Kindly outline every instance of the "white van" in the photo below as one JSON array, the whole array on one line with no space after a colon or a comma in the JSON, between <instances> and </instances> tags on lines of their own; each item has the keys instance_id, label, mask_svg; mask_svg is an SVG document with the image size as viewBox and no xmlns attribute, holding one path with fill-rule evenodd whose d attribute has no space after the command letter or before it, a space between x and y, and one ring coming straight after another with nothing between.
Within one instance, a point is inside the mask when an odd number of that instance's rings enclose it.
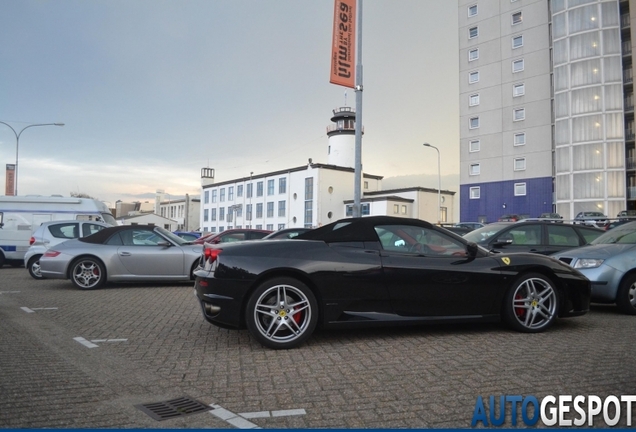
<instances>
[{"instance_id":1,"label":"white van","mask_svg":"<svg viewBox=\"0 0 636 432\"><path fill-rule=\"evenodd\" d=\"M116 221L109 209L104 203L94 199L82 198L31 196L0 196L0 268L6 262L16 266L22 265L25 253L29 247L29 242L32 234L43 222L59 220L89 220L103 222L112 225L117 225Z\"/></svg>"}]
</instances>

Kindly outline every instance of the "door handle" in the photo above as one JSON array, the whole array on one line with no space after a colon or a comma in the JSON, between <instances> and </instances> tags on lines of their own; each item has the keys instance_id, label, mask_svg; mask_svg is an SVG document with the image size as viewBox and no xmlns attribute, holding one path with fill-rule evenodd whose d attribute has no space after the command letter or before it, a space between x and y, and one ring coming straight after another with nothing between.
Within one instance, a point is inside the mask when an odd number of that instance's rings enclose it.
<instances>
[{"instance_id":1,"label":"door handle","mask_svg":"<svg viewBox=\"0 0 636 432\"><path fill-rule=\"evenodd\" d=\"M120 252L119 255L122 256L130 256L133 255L129 252Z\"/></svg>"}]
</instances>

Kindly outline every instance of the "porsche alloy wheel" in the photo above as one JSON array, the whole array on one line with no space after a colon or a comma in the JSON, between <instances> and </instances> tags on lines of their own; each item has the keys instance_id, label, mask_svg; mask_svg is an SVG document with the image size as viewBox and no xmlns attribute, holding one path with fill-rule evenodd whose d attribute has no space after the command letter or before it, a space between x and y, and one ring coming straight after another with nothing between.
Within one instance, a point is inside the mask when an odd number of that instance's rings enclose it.
<instances>
[{"instance_id":1,"label":"porsche alloy wheel","mask_svg":"<svg viewBox=\"0 0 636 432\"><path fill-rule=\"evenodd\" d=\"M299 281L289 278L276 278L262 284L257 288L248 301L246 317L247 326L251 334L263 345L270 348L279 349L293 348L306 340L315 329L318 317L318 309L315 297L309 288Z\"/></svg>"},{"instance_id":2,"label":"porsche alloy wheel","mask_svg":"<svg viewBox=\"0 0 636 432\"><path fill-rule=\"evenodd\" d=\"M558 298L556 290L550 279L543 275L537 273L524 275L514 283L507 293L503 312L505 321L513 328L518 331L525 332L540 332L545 330L553 324L557 316L558 304Z\"/></svg>"},{"instance_id":3,"label":"porsche alloy wheel","mask_svg":"<svg viewBox=\"0 0 636 432\"><path fill-rule=\"evenodd\" d=\"M632 315L636 315L636 275L631 275L626 278L622 282L618 291L617 296L616 302L619 309L624 313Z\"/></svg>"},{"instance_id":4,"label":"porsche alloy wheel","mask_svg":"<svg viewBox=\"0 0 636 432\"><path fill-rule=\"evenodd\" d=\"M106 275L104 268L100 261L93 258L81 258L73 263L71 266L71 272L70 276L71 280L76 287L80 289L95 289L100 287L105 283Z\"/></svg>"}]
</instances>

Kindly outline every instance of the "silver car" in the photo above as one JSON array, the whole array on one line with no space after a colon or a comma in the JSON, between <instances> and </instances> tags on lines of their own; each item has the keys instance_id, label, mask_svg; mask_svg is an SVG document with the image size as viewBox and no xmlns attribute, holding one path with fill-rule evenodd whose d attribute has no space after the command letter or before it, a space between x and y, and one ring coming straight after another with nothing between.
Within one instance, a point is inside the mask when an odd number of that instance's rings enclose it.
<instances>
[{"instance_id":1,"label":"silver car","mask_svg":"<svg viewBox=\"0 0 636 432\"><path fill-rule=\"evenodd\" d=\"M622 312L632 315L636 315L636 222L631 222L613 228L592 241L589 245L578 248L570 249L551 255L557 259L568 264L585 275L592 282L591 301L602 303L615 303Z\"/></svg>"},{"instance_id":2,"label":"silver car","mask_svg":"<svg viewBox=\"0 0 636 432\"><path fill-rule=\"evenodd\" d=\"M163 228L149 225L133 225L106 228L89 237L66 241L47 251L40 259L40 271L43 278L68 279L79 289L95 289L103 286L106 281L119 282L158 281L188 281L193 279L193 271L197 267L203 246L191 244Z\"/></svg>"},{"instance_id":3,"label":"silver car","mask_svg":"<svg viewBox=\"0 0 636 432\"><path fill-rule=\"evenodd\" d=\"M100 222L77 220L68 220L66 221L51 221L42 223L33 233L30 240L30 246L25 254L24 261L25 267L33 278L38 279L42 279L39 262L40 258L48 249L68 240L88 236L112 225Z\"/></svg>"}]
</instances>

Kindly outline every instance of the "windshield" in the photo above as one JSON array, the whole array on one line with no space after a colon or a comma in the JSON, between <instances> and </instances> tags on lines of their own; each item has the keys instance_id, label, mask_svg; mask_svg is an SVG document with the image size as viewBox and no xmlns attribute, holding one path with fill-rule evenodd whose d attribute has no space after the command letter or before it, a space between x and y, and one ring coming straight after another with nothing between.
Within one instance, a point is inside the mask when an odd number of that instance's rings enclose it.
<instances>
[{"instance_id":1,"label":"windshield","mask_svg":"<svg viewBox=\"0 0 636 432\"><path fill-rule=\"evenodd\" d=\"M511 225L509 224L492 223L480 228L478 228L462 236L468 241L478 243L482 243L486 242L489 238L497 234L505 228Z\"/></svg>"},{"instance_id":2,"label":"windshield","mask_svg":"<svg viewBox=\"0 0 636 432\"><path fill-rule=\"evenodd\" d=\"M112 215L113 214L103 212L101 215L105 223L110 224L108 225L116 226L118 225L115 219Z\"/></svg>"},{"instance_id":3,"label":"windshield","mask_svg":"<svg viewBox=\"0 0 636 432\"><path fill-rule=\"evenodd\" d=\"M613 228L600 236L589 243L592 244L636 244L636 222L632 222Z\"/></svg>"},{"instance_id":4,"label":"windshield","mask_svg":"<svg viewBox=\"0 0 636 432\"><path fill-rule=\"evenodd\" d=\"M169 231L165 229L160 227L156 227L155 230L165 237L169 239L173 242L179 245L183 245L189 243L187 240L185 240Z\"/></svg>"}]
</instances>

